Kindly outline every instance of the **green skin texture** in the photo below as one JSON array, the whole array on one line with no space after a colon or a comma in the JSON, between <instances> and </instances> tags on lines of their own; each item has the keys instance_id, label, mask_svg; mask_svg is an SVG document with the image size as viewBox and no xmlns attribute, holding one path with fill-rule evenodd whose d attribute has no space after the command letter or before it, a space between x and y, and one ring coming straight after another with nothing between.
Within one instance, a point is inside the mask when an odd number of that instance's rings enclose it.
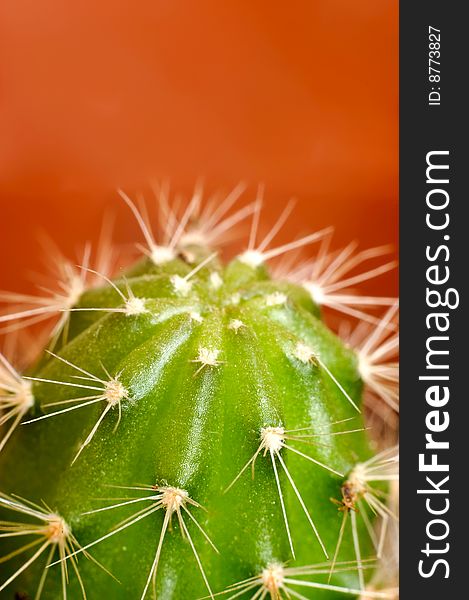
<instances>
[{"instance_id":1,"label":"green skin texture","mask_svg":"<svg viewBox=\"0 0 469 600\"><path fill-rule=\"evenodd\" d=\"M71 463L79 447L105 407L105 402L19 427L0 457L1 490L39 502L43 500L66 520L82 547L105 534L148 502L87 516L82 513L140 495L107 487L111 485L168 485L181 488L206 509L187 507L213 541L220 553L216 554L186 514L185 519L213 592L260 573L269 562L287 562L290 567L325 562L322 550L278 461L277 463L297 560L292 559L270 456L258 455L253 480L249 468L228 492L223 492L259 447L262 426L284 426L286 430L310 427L313 434L363 427L362 419L324 370L312 363L304 364L293 355L298 341L310 345L359 405L363 386L358 374L356 356L321 322L319 310L304 289L288 283L271 281L265 267L252 268L236 260L224 267L214 260L191 278L192 288L186 298L176 293L170 279L172 274L187 275L193 267L180 258L159 267L144 259L126 274L126 281L137 297L145 298L147 312L140 315L88 311L71 313L67 342L60 341L56 349L60 356L106 380L101 364L113 375L118 374L131 399L122 401L122 419L116 431L118 408L112 409L72 467ZM154 558L165 511L161 510L90 549L91 554L119 579L120 584L80 554L79 567L89 599L140 600ZM331 557L334 552L342 515L329 498L341 499L340 488L344 479L283 448L282 455ZM176 515L166 535L157 574L157 597L162 600L197 599L208 594L189 543L182 537ZM296 448L344 474L371 455L365 431L345 435L316 437L317 445L289 442ZM35 382L32 389L37 403L32 415L40 417L42 405L91 393L67 386ZM13 600L19 591L33 598L46 560L45 554L2 592L2 598ZM38 377L73 382L77 372L57 359L46 355L33 374ZM84 293L79 307L121 307L120 296L108 285ZM48 574L42 600L62 599L59 566L53 566ZM193 362L200 347L220 349L219 366L206 366L194 377L201 364ZM305 597L322 599L353 598L346 594L296 587ZM0 564L0 583L25 562L24 555ZM347 528L338 560L355 560L351 531ZM355 571L334 574L331 584L359 587ZM82 599L76 575L71 571L67 599ZM287 294L288 303L267 307L265 297L277 291ZM0 509L0 519L27 522L29 518ZM219 272L224 284L215 291L208 278L213 271ZM4 555L19 545L16 540L1 540ZM371 553L360 525L359 534L365 558ZM232 319L240 319L245 326L236 331L227 327ZM189 312L198 311L204 319L202 324L190 318ZM352 417L356 419L335 427L330 423ZM234 293L240 293L239 305L230 301ZM116 284L126 293L126 284L121 278ZM308 577L326 583L327 576ZM238 597L250 599L256 589Z\"/></svg>"}]
</instances>

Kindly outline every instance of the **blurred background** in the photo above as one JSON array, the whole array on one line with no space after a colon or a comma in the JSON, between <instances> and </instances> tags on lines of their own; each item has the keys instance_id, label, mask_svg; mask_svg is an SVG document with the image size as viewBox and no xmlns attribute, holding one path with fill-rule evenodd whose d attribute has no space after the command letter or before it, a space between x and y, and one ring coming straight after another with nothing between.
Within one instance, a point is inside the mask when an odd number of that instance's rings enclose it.
<instances>
[{"instance_id":1,"label":"blurred background","mask_svg":"<svg viewBox=\"0 0 469 600\"><path fill-rule=\"evenodd\" d=\"M0 6L0 186L1 220L0 253L3 262L0 288L27 291L32 286L25 278L30 271L43 269L36 234L46 232L72 257L79 241L97 239L104 211L117 210L116 238L125 244L141 236L115 188L122 187L131 195L147 189L151 180L169 178L173 190L190 194L198 177L203 176L208 191L233 188L241 179L249 184L246 201L253 199L258 182L266 185L264 219L272 223L290 197L299 200L279 240L334 224L337 247L357 238L363 248L388 242L397 247L398 197L398 0L292 0L285 2L234 0L113 0L66 2L59 0L3 0ZM394 271L366 284L369 291L385 294L397 294L397 276Z\"/></svg>"}]
</instances>

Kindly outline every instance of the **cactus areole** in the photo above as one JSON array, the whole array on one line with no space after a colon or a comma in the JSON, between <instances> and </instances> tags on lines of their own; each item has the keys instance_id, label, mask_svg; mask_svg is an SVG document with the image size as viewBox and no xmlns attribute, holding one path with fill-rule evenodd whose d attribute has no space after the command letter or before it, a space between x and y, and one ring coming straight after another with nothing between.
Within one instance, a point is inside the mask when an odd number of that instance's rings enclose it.
<instances>
[{"instance_id":1,"label":"cactus areole","mask_svg":"<svg viewBox=\"0 0 469 600\"><path fill-rule=\"evenodd\" d=\"M372 459L361 412L362 385L356 355L322 321L320 311L306 287L270 278L265 253L251 249L227 264L205 246L192 242L183 249L153 246L152 253L116 278L84 291L69 312L66 325L34 367L21 377L24 408L18 425L0 454L0 595L1 599L36 598L48 599L189 600L206 597L237 598L359 598L362 583L368 579L366 559L373 555L362 520L356 518L355 536L345 529L338 556L331 570L343 512L358 513L343 487L356 465ZM1 393L19 399L19 392L8 388ZM365 493L355 481L355 497ZM388 597L379 593L367 597Z\"/></svg>"}]
</instances>

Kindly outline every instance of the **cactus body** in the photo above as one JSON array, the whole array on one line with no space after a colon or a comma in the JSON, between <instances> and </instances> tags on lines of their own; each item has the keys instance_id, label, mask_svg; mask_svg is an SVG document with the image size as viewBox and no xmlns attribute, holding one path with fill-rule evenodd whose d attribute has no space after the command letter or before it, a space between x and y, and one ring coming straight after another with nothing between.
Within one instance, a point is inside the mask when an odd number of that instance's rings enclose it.
<instances>
[{"instance_id":1,"label":"cactus body","mask_svg":"<svg viewBox=\"0 0 469 600\"><path fill-rule=\"evenodd\" d=\"M371 457L360 409L362 388L355 355L322 322L319 310L304 287L271 279L264 265L236 259L225 267L201 248L193 247L190 262L179 257L157 265L143 259L122 278L83 293L52 356L45 354L30 375L34 406L0 455L1 491L34 501L45 514L58 514L77 541L66 548L63 555L49 547L1 591L1 598L35 598L40 581L43 600L83 598L82 584L89 599L136 600L155 596L161 600L195 599L224 591L232 585L264 572L263 587L238 587L220 597L277 598L274 565L302 566L324 562L334 554L341 518L330 498L340 498L340 488L355 465ZM337 570L330 582L330 589L294 588L306 598L335 599L345 595L334 587L359 588L356 570ZM68 559L69 583L62 582L63 564L49 567L44 583L44 565L76 551L79 544L117 578L118 582L82 552ZM24 501L10 498L0 505L0 519L35 523L36 513L21 516L11 503ZM0 584L26 562L20 553L0 564ZM353 538L345 531L338 560L356 560ZM5 555L19 547L15 538L4 539ZM370 555L370 546L361 539L363 554ZM46 540L54 539L50 523ZM361 538L364 525L359 522L357 531Z\"/></svg>"}]
</instances>

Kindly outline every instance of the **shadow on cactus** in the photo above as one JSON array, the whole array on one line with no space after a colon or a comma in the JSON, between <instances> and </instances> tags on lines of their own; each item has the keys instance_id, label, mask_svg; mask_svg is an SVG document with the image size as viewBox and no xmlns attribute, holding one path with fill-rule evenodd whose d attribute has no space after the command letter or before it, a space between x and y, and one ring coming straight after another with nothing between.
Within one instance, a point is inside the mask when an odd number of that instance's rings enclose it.
<instances>
[{"instance_id":1,"label":"shadow on cactus","mask_svg":"<svg viewBox=\"0 0 469 600\"><path fill-rule=\"evenodd\" d=\"M291 209L290 204L261 242L259 232L260 200L232 210L243 189L239 186L222 202L202 203L199 187L182 211L170 206L164 189L159 196L161 235L155 239L146 213L122 192L144 235L143 257L117 275L110 270L109 249L103 248L93 269L87 251L81 267L61 261L55 290L34 296L2 294L11 307L0 315L0 326L11 335L40 321L49 325L50 339L33 366L19 374L12 356L0 355L0 593L6 599L111 598L117 600L224 598L278 599L397 598L397 591L380 564L395 515L387 500L388 483L397 479L398 456L394 447L375 454L361 409L363 385L397 411L396 306L394 299L361 297L350 288L389 269L393 263L360 272L361 264L388 251L382 247L359 253L351 246L337 252L329 251L330 229L276 247L273 241ZM328 328L321 316L321 304L369 323L356 351ZM246 249L227 264L221 261L219 248L245 218L253 220ZM314 260L298 265L297 252L310 243L318 249ZM390 307L382 319L376 311ZM267 263L278 260L271 274Z\"/></svg>"}]
</instances>

